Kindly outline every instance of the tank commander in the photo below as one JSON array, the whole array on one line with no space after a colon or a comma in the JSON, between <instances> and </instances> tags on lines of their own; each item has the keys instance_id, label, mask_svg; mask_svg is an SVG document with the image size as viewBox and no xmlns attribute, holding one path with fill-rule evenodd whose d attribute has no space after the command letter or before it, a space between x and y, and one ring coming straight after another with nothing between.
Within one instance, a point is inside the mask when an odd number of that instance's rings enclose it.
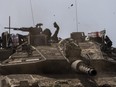
<instances>
[{"instance_id":1,"label":"tank commander","mask_svg":"<svg viewBox=\"0 0 116 87\"><path fill-rule=\"evenodd\" d=\"M51 38L52 41L54 42L58 42L58 38L59 28L58 24L55 22L54 21L54 26L56 29L56 30Z\"/></svg>"},{"instance_id":2,"label":"tank commander","mask_svg":"<svg viewBox=\"0 0 116 87\"><path fill-rule=\"evenodd\" d=\"M106 43L106 45L108 48L112 47L112 42L108 36L106 35L104 39Z\"/></svg>"},{"instance_id":3,"label":"tank commander","mask_svg":"<svg viewBox=\"0 0 116 87\"><path fill-rule=\"evenodd\" d=\"M46 28L42 33L43 35L44 33L47 37L49 43L50 41L53 42L58 42L58 38L59 28L58 24L55 22L53 24L56 29L56 30L53 35L54 36L51 36L52 34L50 30L51 29Z\"/></svg>"},{"instance_id":4,"label":"tank commander","mask_svg":"<svg viewBox=\"0 0 116 87\"><path fill-rule=\"evenodd\" d=\"M51 33L50 29L47 28L41 33L47 36L47 42L49 42L51 38L52 33Z\"/></svg>"}]
</instances>

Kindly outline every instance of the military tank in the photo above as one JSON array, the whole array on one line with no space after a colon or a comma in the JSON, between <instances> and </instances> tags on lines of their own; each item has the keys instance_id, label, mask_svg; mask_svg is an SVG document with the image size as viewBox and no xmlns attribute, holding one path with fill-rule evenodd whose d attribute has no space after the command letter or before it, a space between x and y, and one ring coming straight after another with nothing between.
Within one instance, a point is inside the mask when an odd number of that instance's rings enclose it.
<instances>
[{"instance_id":1,"label":"military tank","mask_svg":"<svg viewBox=\"0 0 116 87\"><path fill-rule=\"evenodd\" d=\"M111 87L109 86L115 87L116 75L115 73L116 67L115 68L116 62L107 58L104 58L103 52L101 50L100 44L99 44L95 41L85 41L85 37L86 37L83 32L77 32L71 33L71 37L69 38L58 41L57 36L59 30L59 26L55 23L54 22L54 27L57 28L54 37L50 36L51 38L48 38L50 34L48 32L46 33L39 33L39 35L34 35L32 34L26 37L29 39L22 44L17 47L16 52L7 59L1 62L0 65L1 83L1 87ZM21 30L22 28L18 29ZM17 29L16 29L14 30L19 30ZM51 39L54 38L56 39Z\"/></svg>"}]
</instances>

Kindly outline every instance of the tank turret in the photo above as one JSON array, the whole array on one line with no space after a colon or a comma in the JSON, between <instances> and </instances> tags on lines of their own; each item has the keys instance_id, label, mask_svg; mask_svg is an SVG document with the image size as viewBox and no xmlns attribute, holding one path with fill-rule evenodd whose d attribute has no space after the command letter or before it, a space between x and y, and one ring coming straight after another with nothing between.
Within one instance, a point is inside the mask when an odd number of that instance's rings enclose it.
<instances>
[{"instance_id":1,"label":"tank turret","mask_svg":"<svg viewBox=\"0 0 116 87\"><path fill-rule=\"evenodd\" d=\"M86 64L86 60L84 60L88 58L85 57L85 58L81 55L83 55L82 52L82 51L78 44L75 43L73 39L68 38L68 39L63 40L60 42L58 43L61 45L59 45L61 48L64 55L66 56L67 60L70 64L72 69L77 72L85 73L91 76L95 76L97 73L97 72L94 68L90 67L88 67L90 66Z\"/></svg>"},{"instance_id":2,"label":"tank turret","mask_svg":"<svg viewBox=\"0 0 116 87\"><path fill-rule=\"evenodd\" d=\"M1 80L2 86L4 85L7 87L18 87L22 86L33 87L34 84L34 87L57 87L55 86L62 87L99 87L99 85L103 85L110 82L106 79L110 77L110 81L112 78L115 82L116 77L115 79L116 74L112 73L111 78L108 74L109 77L105 78L104 79L105 73L101 74L102 69L107 69L104 71L108 71L112 68L109 66L115 66L116 62L110 62L104 58L104 56L102 52L98 43L90 41L86 41L84 40L86 36L85 36L83 32L79 33L80 32L76 33L72 33L71 38L64 39L59 42L49 42L49 45L36 45L30 44L26 42L20 45L16 48L16 52L7 59L1 62L0 65L0 74L3 75L3 79ZM116 67L112 67L115 72L116 68ZM100 80L102 84L98 84ZM38 39L35 40L35 44L37 40ZM110 68L106 68L106 67L110 67ZM95 76L94 78L91 76ZM114 79L113 77L115 74ZM97 68L102 68L100 69Z\"/></svg>"}]
</instances>

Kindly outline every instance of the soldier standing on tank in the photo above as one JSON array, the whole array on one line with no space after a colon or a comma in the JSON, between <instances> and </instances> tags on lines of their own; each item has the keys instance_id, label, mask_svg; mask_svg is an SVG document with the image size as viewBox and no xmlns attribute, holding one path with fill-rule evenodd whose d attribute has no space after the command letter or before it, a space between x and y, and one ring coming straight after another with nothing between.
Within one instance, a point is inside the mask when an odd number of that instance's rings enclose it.
<instances>
[{"instance_id":1,"label":"soldier standing on tank","mask_svg":"<svg viewBox=\"0 0 116 87\"><path fill-rule=\"evenodd\" d=\"M54 42L58 42L58 38L59 28L58 24L55 22L54 21L54 26L56 29L56 30L52 37L51 38L52 41Z\"/></svg>"},{"instance_id":2,"label":"soldier standing on tank","mask_svg":"<svg viewBox=\"0 0 116 87\"><path fill-rule=\"evenodd\" d=\"M55 21L53 24L56 29L55 34L54 32L53 36L51 36L52 34L50 30L50 29L47 28L41 33L44 34L48 37L47 38L48 43L49 41L54 42L58 42L58 37L59 27L57 23Z\"/></svg>"}]
</instances>

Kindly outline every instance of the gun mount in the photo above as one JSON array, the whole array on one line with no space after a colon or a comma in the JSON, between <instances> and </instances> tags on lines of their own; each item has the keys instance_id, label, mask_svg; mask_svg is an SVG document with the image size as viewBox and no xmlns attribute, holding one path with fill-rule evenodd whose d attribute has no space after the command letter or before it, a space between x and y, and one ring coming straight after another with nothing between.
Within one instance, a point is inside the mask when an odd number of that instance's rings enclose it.
<instances>
[{"instance_id":1,"label":"gun mount","mask_svg":"<svg viewBox=\"0 0 116 87\"><path fill-rule=\"evenodd\" d=\"M27 38L28 38L28 43L34 46L43 45L49 45L49 41L50 42L58 43L58 37L59 29L60 29L57 23L55 22L53 23L54 27L55 28L57 29L55 31L52 37L51 34L52 34L50 30L51 29L46 28L45 30L42 30L41 26L44 24L40 23L35 26L37 27L26 27L18 28L10 27L10 29L23 31L24 32L29 32L29 34ZM9 29L9 27L5 27L5 29Z\"/></svg>"}]
</instances>

